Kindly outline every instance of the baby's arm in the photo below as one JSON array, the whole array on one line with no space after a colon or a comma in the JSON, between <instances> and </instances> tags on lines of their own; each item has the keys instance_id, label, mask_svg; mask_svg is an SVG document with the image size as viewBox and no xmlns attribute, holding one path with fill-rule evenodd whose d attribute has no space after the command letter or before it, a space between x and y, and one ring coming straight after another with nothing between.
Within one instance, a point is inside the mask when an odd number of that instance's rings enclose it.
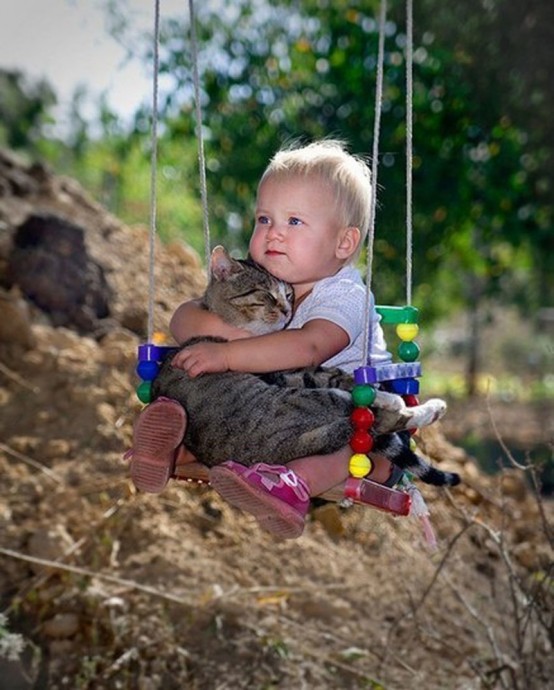
<instances>
[{"instance_id":1,"label":"baby's arm","mask_svg":"<svg viewBox=\"0 0 554 690\"><path fill-rule=\"evenodd\" d=\"M192 377L205 373L232 371L259 373L319 365L345 348L349 343L349 336L341 327L326 319L314 319L298 329L290 329L270 334L223 343L199 343L180 351L173 360L173 364L183 369Z\"/></svg>"},{"instance_id":2,"label":"baby's arm","mask_svg":"<svg viewBox=\"0 0 554 690\"><path fill-rule=\"evenodd\" d=\"M249 337L252 335L248 331L231 326L215 314L203 308L199 298L182 303L175 311L170 321L170 331L177 343L182 343L190 338L200 336L218 336L230 340Z\"/></svg>"}]
</instances>

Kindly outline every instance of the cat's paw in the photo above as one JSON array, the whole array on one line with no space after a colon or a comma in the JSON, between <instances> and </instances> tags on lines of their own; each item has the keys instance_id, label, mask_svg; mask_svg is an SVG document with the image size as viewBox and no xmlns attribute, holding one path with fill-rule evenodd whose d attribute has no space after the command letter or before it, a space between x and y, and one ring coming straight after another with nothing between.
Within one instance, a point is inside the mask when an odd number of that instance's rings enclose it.
<instances>
[{"instance_id":1,"label":"cat's paw","mask_svg":"<svg viewBox=\"0 0 554 690\"><path fill-rule=\"evenodd\" d=\"M431 399L420 405L408 408L408 412L410 417L406 424L406 429L416 429L428 426L441 418L446 413L447 407L446 402L440 399Z\"/></svg>"},{"instance_id":2,"label":"cat's paw","mask_svg":"<svg viewBox=\"0 0 554 690\"><path fill-rule=\"evenodd\" d=\"M406 409L406 405L403 399L400 395L380 390L376 390L375 400L372 404L372 407L392 412L399 412Z\"/></svg>"}]
</instances>

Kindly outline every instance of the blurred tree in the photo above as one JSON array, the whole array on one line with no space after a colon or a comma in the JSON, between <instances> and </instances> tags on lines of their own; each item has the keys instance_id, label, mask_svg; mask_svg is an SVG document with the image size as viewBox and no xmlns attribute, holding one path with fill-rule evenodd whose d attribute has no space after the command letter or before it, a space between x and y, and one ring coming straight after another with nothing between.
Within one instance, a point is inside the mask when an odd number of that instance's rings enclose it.
<instances>
[{"instance_id":1,"label":"blurred tree","mask_svg":"<svg viewBox=\"0 0 554 690\"><path fill-rule=\"evenodd\" d=\"M0 69L0 142L5 146L19 150L23 149L34 150L38 141L47 136L46 128L51 122L49 111L56 102L55 94L51 87L45 80L31 81L20 70L8 70Z\"/></svg>"}]
</instances>

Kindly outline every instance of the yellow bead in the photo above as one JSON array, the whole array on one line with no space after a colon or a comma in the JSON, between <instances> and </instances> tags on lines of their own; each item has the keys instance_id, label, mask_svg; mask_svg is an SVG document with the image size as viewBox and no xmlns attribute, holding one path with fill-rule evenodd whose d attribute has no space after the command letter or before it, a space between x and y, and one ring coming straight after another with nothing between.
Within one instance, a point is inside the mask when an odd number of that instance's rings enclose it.
<instances>
[{"instance_id":1,"label":"yellow bead","mask_svg":"<svg viewBox=\"0 0 554 690\"><path fill-rule=\"evenodd\" d=\"M409 442L410 446L410 450L414 451L413 452L417 451L417 449L418 447L416 442L413 437L410 437L410 441Z\"/></svg>"},{"instance_id":2,"label":"yellow bead","mask_svg":"<svg viewBox=\"0 0 554 690\"><path fill-rule=\"evenodd\" d=\"M419 331L419 326L416 324L398 324L396 328L396 332L399 338L405 342L409 342L413 340L417 335Z\"/></svg>"},{"instance_id":3,"label":"yellow bead","mask_svg":"<svg viewBox=\"0 0 554 690\"><path fill-rule=\"evenodd\" d=\"M367 475L371 470L373 466L371 460L364 454L358 453L351 456L349 464L349 470L351 475L358 478L361 478Z\"/></svg>"}]
</instances>

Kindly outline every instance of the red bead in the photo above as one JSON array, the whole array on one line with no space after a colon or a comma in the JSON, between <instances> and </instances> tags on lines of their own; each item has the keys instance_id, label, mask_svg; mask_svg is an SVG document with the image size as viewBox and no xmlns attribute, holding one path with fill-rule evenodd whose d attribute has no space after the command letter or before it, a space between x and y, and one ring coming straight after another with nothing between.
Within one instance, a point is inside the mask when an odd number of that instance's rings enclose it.
<instances>
[{"instance_id":1,"label":"red bead","mask_svg":"<svg viewBox=\"0 0 554 690\"><path fill-rule=\"evenodd\" d=\"M350 446L352 450L356 453L367 453L372 450L373 444L373 437L367 432L357 430L359 431L355 431L351 438L350 442Z\"/></svg>"},{"instance_id":2,"label":"red bead","mask_svg":"<svg viewBox=\"0 0 554 690\"><path fill-rule=\"evenodd\" d=\"M369 429L373 425L374 421L374 415L372 411L368 408L364 407L356 407L353 411L351 415L351 419L353 426L357 429Z\"/></svg>"},{"instance_id":3,"label":"red bead","mask_svg":"<svg viewBox=\"0 0 554 690\"><path fill-rule=\"evenodd\" d=\"M419 405L419 400L417 396L412 394L408 394L403 396L404 401L406 405L406 406L411 407Z\"/></svg>"}]
</instances>

